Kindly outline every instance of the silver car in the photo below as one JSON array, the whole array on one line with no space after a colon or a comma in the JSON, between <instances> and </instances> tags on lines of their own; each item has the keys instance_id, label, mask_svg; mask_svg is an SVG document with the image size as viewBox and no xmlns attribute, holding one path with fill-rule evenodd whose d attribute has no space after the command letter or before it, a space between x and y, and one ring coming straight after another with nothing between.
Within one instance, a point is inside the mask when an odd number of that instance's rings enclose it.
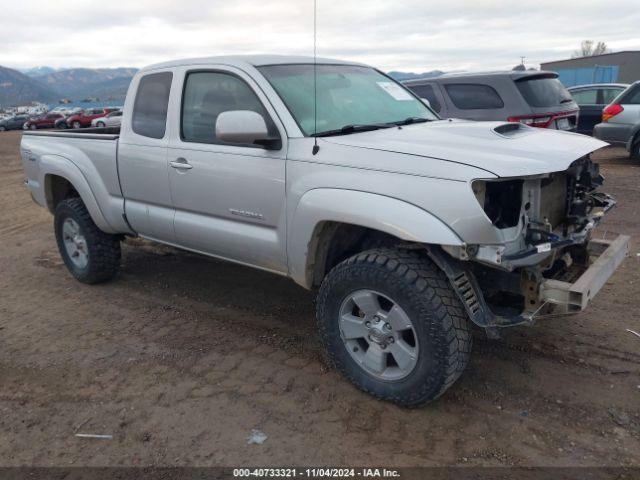
<instances>
[{"instance_id":1,"label":"silver car","mask_svg":"<svg viewBox=\"0 0 640 480\"><path fill-rule=\"evenodd\" d=\"M631 158L640 159L640 81L636 81L625 90L617 97L603 110L602 117L602 122L594 127L594 136L615 146L624 146L630 154Z\"/></svg>"},{"instance_id":2,"label":"silver car","mask_svg":"<svg viewBox=\"0 0 640 480\"><path fill-rule=\"evenodd\" d=\"M103 117L95 118L97 119L92 120L92 127L120 127L123 113L121 109L110 113Z\"/></svg>"}]
</instances>

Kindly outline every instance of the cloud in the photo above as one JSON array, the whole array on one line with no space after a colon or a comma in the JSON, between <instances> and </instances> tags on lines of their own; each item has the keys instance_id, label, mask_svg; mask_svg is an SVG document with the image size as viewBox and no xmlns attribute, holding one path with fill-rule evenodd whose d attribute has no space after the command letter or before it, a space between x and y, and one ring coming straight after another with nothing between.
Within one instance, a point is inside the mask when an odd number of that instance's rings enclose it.
<instances>
[{"instance_id":1,"label":"cloud","mask_svg":"<svg viewBox=\"0 0 640 480\"><path fill-rule=\"evenodd\" d=\"M540 0L526 2L475 0L459 1L403 0L318 0L318 51L320 55L362 61L386 70L479 70L509 68L519 62L520 56L526 56L528 64L535 66L543 61L565 58L586 38L605 41L613 49L640 49L640 11L635 0L618 0L613 8L610 2L586 0ZM214 0L148 0L120 1L30 0L4 4L0 25L3 46L0 55L0 64L15 67L50 65L55 67L138 66L184 57L247 53L313 54L313 0L237 0L233 2Z\"/></svg>"}]
</instances>

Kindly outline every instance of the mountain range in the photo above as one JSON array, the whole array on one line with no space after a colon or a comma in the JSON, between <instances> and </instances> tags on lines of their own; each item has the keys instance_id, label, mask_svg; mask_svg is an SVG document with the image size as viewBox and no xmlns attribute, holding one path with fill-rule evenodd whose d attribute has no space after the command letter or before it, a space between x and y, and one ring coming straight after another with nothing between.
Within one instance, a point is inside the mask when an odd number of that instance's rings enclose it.
<instances>
[{"instance_id":1,"label":"mountain range","mask_svg":"<svg viewBox=\"0 0 640 480\"><path fill-rule=\"evenodd\" d=\"M0 66L0 106L7 106L23 104L35 101L46 103L51 103L64 98L78 101L88 97L109 98L123 100L131 80L137 69L133 68L82 68L54 69L50 67L37 67L20 71Z\"/></svg>"},{"instance_id":2,"label":"mountain range","mask_svg":"<svg viewBox=\"0 0 640 480\"><path fill-rule=\"evenodd\" d=\"M124 100L130 82L137 69L124 67L118 68L71 68L57 69L46 66L38 66L20 71L0 66L0 107L24 104L34 101L46 103L53 103L61 99L66 98L76 102L89 97L96 97L102 99ZM420 78L429 78L439 76L445 72L437 70L420 73L393 71L389 72L390 76L399 81Z\"/></svg>"},{"instance_id":3,"label":"mountain range","mask_svg":"<svg viewBox=\"0 0 640 480\"><path fill-rule=\"evenodd\" d=\"M397 71L391 71L387 74L398 81L403 81L408 80L430 78L437 77L443 75L445 72L438 70L434 70L422 73L418 73Z\"/></svg>"},{"instance_id":4,"label":"mountain range","mask_svg":"<svg viewBox=\"0 0 640 480\"><path fill-rule=\"evenodd\" d=\"M38 101L47 103L56 101L59 97L55 92L45 85L37 80L31 78L19 71L0 66L0 106L7 106L25 104L34 101Z\"/></svg>"}]
</instances>

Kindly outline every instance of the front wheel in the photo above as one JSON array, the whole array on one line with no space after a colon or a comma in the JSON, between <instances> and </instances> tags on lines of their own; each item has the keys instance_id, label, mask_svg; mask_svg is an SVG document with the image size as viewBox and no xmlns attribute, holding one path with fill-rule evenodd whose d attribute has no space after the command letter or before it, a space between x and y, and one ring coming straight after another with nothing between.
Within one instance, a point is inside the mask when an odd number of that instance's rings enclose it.
<instances>
[{"instance_id":1,"label":"front wheel","mask_svg":"<svg viewBox=\"0 0 640 480\"><path fill-rule=\"evenodd\" d=\"M105 126L105 123L103 122L97 122L97 127L102 128L106 127Z\"/></svg>"},{"instance_id":2,"label":"front wheel","mask_svg":"<svg viewBox=\"0 0 640 480\"><path fill-rule=\"evenodd\" d=\"M81 123L77 121L76 121L72 123L72 128L75 129L80 129L81 127Z\"/></svg>"},{"instance_id":3,"label":"front wheel","mask_svg":"<svg viewBox=\"0 0 640 480\"><path fill-rule=\"evenodd\" d=\"M472 339L466 312L442 271L428 258L414 251L387 248L366 251L346 260L334 268L325 278L319 291L317 305L317 318L321 339L334 366L359 388L377 397L404 406L416 406L434 400L444 393L460 376L469 361Z\"/></svg>"},{"instance_id":4,"label":"front wheel","mask_svg":"<svg viewBox=\"0 0 640 480\"><path fill-rule=\"evenodd\" d=\"M91 284L103 282L115 277L119 269L121 254L120 243L118 237L101 231L94 223L81 199L76 197L67 199L59 203L55 210L54 220L55 234L59 250L63 260L68 269L75 278L81 282Z\"/></svg>"},{"instance_id":5,"label":"front wheel","mask_svg":"<svg viewBox=\"0 0 640 480\"><path fill-rule=\"evenodd\" d=\"M0 126L0 132L2 132L6 131L6 127L4 126Z\"/></svg>"}]
</instances>

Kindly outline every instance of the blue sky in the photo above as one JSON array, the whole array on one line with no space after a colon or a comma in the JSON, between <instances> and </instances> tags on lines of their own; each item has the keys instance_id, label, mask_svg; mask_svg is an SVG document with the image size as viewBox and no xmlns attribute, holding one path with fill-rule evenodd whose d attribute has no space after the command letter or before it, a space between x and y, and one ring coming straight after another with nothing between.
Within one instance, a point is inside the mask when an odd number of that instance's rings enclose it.
<instances>
[{"instance_id":1,"label":"blue sky","mask_svg":"<svg viewBox=\"0 0 640 480\"><path fill-rule=\"evenodd\" d=\"M640 10L637 0L596 1L584 0L461 1L399 0L318 0L318 55L362 61L386 70L425 71L435 69L450 71L511 68L525 55L527 65L537 67L541 61L568 58L584 39L603 40L614 50L640 49ZM55 67L91 67L140 66L176 58L243 53L313 54L313 0L109 0L24 0L5 2L0 20L1 39L0 65L19 68L47 65Z\"/></svg>"}]
</instances>

